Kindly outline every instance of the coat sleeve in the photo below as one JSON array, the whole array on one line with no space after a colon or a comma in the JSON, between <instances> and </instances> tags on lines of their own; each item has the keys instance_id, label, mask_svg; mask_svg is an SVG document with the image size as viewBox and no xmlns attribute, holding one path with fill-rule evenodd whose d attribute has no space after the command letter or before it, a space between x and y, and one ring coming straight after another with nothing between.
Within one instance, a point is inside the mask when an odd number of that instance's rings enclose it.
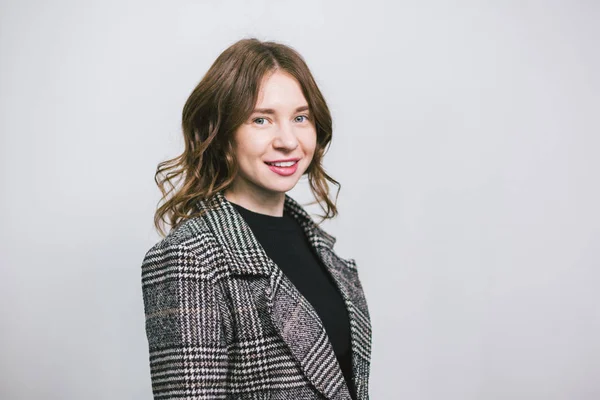
<instances>
[{"instance_id":1,"label":"coat sleeve","mask_svg":"<svg viewBox=\"0 0 600 400\"><path fill-rule=\"evenodd\" d=\"M197 249L194 253L181 244L177 245L161 242L147 252L142 265L142 287L145 315L145 326L149 349L150 370L154 399L222 399L226 398L227 358L227 351L221 326L221 319L218 293L214 280L197 255Z\"/></svg>"}]
</instances>

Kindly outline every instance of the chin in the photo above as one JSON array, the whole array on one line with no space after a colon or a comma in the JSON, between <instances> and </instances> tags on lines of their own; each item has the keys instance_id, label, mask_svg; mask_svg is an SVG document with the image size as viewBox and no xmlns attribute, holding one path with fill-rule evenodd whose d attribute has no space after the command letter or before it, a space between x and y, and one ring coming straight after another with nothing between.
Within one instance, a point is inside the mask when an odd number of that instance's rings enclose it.
<instances>
[{"instance_id":1,"label":"chin","mask_svg":"<svg viewBox=\"0 0 600 400\"><path fill-rule=\"evenodd\" d=\"M294 188L298 182L294 181L293 183L288 183L284 185L283 184L279 185L277 185L265 186L264 188L269 191L279 193L285 193Z\"/></svg>"}]
</instances>

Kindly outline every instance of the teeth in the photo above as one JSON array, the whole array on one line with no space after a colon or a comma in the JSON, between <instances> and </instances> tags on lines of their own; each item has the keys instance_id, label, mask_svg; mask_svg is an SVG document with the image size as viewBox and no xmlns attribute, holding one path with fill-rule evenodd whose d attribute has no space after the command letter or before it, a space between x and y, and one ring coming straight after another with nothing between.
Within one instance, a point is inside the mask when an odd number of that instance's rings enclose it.
<instances>
[{"instance_id":1,"label":"teeth","mask_svg":"<svg viewBox=\"0 0 600 400\"><path fill-rule=\"evenodd\" d=\"M267 164L276 166L281 167L288 167L293 165L297 162L293 161L291 162L273 163L267 163Z\"/></svg>"}]
</instances>

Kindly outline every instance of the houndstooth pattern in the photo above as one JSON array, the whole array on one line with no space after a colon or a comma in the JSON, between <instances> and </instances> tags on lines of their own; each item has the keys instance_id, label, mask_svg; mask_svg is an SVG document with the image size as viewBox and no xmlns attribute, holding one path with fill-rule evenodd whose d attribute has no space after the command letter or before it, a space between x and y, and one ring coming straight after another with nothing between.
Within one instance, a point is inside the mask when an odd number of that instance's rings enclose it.
<instances>
[{"instance_id":1,"label":"houndstooth pattern","mask_svg":"<svg viewBox=\"0 0 600 400\"><path fill-rule=\"evenodd\" d=\"M313 399L351 400L347 386L322 322L313 307L267 255L242 217L220 191L211 198L200 200L197 207L208 210L205 215L187 220L147 252L142 265L142 285L153 395L155 399L286 399L308 400ZM295 200L286 195L284 206L301 225L311 244L331 274L343 296L350 317L353 378L359 400L369 400L368 388L371 351L371 327L369 311L354 259L342 259L332 250L336 239L321 229Z\"/></svg>"}]
</instances>

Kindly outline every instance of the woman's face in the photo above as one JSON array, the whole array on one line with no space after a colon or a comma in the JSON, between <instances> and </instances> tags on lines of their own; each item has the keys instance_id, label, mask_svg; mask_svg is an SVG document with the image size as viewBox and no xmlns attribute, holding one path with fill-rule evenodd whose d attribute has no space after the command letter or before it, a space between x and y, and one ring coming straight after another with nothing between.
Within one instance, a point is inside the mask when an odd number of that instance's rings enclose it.
<instances>
[{"instance_id":1,"label":"woman's face","mask_svg":"<svg viewBox=\"0 0 600 400\"><path fill-rule=\"evenodd\" d=\"M235 192L252 190L259 198L276 194L280 195L292 189L309 166L313 157L316 145L316 131L313 118L309 113L308 104L297 81L289 73L277 71L263 78L254 112L234 133L234 151L239 165L239 174L235 179L233 186ZM277 168L266 163L288 159L297 160L294 166Z\"/></svg>"}]
</instances>

